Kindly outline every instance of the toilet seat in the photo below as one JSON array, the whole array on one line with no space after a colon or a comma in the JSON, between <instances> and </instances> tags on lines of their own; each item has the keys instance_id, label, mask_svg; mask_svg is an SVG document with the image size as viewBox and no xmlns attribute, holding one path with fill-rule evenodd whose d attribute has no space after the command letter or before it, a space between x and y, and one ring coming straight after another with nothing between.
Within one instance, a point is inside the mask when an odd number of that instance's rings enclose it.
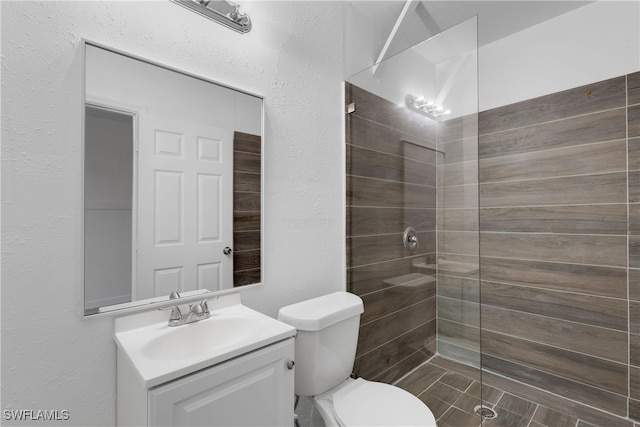
<instances>
[{"instance_id":1,"label":"toilet seat","mask_svg":"<svg viewBox=\"0 0 640 427\"><path fill-rule=\"evenodd\" d=\"M434 416L426 405L412 394L400 388L379 382L367 381L363 379L347 380L349 383L343 387L337 387L332 396L334 418L340 426L427 426L437 426Z\"/></svg>"}]
</instances>

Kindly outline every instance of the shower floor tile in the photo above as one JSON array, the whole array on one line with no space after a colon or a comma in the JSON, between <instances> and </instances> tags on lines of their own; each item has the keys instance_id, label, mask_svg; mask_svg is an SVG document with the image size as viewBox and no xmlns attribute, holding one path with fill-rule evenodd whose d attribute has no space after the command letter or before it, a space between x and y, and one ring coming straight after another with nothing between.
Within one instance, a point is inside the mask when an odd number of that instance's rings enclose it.
<instances>
[{"instance_id":1,"label":"shower floor tile","mask_svg":"<svg viewBox=\"0 0 640 427\"><path fill-rule=\"evenodd\" d=\"M435 355L431 360L400 380L395 384L415 395L429 406L437 421L439 427L590 427L592 424L534 402L487 385L480 385L480 370ZM483 419L475 412L475 407L482 404L498 413L496 417ZM618 419L620 425L640 427L640 424ZM615 422L609 425L619 425Z\"/></svg>"}]
</instances>

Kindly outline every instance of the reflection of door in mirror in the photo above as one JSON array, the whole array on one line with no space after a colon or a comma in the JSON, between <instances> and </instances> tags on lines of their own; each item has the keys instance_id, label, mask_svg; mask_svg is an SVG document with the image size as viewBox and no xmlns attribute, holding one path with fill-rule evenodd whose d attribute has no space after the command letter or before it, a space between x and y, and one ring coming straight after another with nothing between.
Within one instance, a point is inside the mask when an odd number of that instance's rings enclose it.
<instances>
[{"instance_id":1,"label":"reflection of door in mirror","mask_svg":"<svg viewBox=\"0 0 640 427\"><path fill-rule=\"evenodd\" d=\"M85 111L85 215L84 219L85 235L85 280L86 285L85 309L89 310L99 307L131 301L132 256L132 206L134 150L134 116L129 113L95 105L87 105Z\"/></svg>"},{"instance_id":2,"label":"reflection of door in mirror","mask_svg":"<svg viewBox=\"0 0 640 427\"><path fill-rule=\"evenodd\" d=\"M137 307L167 300L173 290L199 295L201 289L215 291L262 282L262 98L150 62L86 43L85 50L86 159L85 164L85 315Z\"/></svg>"},{"instance_id":3,"label":"reflection of door in mirror","mask_svg":"<svg viewBox=\"0 0 640 427\"><path fill-rule=\"evenodd\" d=\"M233 131L204 125L188 119L173 120L142 113L140 117L138 232L137 278L134 282L136 300L145 299L168 294L175 290L182 292L198 289L221 290L223 283L232 283L233 257L224 253L224 247L232 241L233 213L232 175L233 171Z\"/></svg>"}]
</instances>

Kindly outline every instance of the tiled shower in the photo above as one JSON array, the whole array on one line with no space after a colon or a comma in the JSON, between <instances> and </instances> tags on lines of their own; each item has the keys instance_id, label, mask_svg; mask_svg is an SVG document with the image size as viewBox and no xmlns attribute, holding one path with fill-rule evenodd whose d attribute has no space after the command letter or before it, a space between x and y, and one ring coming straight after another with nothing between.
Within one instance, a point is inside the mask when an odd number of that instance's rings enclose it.
<instances>
[{"instance_id":1,"label":"tiled shower","mask_svg":"<svg viewBox=\"0 0 640 427\"><path fill-rule=\"evenodd\" d=\"M347 164L347 288L365 301L355 371L366 378L393 383L411 373L433 357L460 363L472 379L565 416L582 426L601 425L632 426L640 421L640 72L485 111L438 122L410 110L389 99L373 84L365 90L351 81L346 88ZM403 231L408 225L418 230L419 249L412 252L402 246Z\"/></svg>"}]
</instances>

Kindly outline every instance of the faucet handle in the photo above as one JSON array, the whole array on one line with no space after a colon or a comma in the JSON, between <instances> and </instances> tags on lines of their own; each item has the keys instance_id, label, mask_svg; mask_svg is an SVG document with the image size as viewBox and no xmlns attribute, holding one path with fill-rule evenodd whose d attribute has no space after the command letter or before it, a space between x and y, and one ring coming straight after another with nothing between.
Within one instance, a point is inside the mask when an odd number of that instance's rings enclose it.
<instances>
[{"instance_id":1,"label":"faucet handle","mask_svg":"<svg viewBox=\"0 0 640 427\"><path fill-rule=\"evenodd\" d=\"M208 306L207 300L205 298L200 304L200 305L202 309L204 314L210 313Z\"/></svg>"},{"instance_id":2,"label":"faucet handle","mask_svg":"<svg viewBox=\"0 0 640 427\"><path fill-rule=\"evenodd\" d=\"M169 318L169 322L173 322L182 320L182 313L179 307L178 306L174 306L172 310Z\"/></svg>"},{"instance_id":3,"label":"faucet handle","mask_svg":"<svg viewBox=\"0 0 640 427\"><path fill-rule=\"evenodd\" d=\"M174 291L170 294L169 298L170 300L179 299L181 297L179 293L180 292Z\"/></svg>"}]
</instances>

